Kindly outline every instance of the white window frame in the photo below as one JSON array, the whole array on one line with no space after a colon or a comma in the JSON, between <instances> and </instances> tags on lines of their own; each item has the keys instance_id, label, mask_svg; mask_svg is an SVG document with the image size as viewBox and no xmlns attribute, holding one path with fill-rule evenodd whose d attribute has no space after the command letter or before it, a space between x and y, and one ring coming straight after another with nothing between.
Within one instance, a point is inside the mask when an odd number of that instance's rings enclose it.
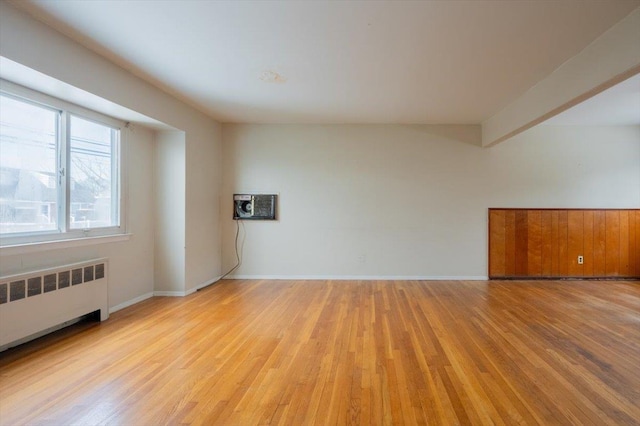
<instances>
[{"instance_id":1,"label":"white window frame","mask_svg":"<svg viewBox=\"0 0 640 426\"><path fill-rule=\"evenodd\" d=\"M30 246L37 250L37 245L51 243L59 241L82 240L100 239L104 242L105 237L127 235L128 222L127 207L127 149L128 124L122 121L62 100L4 80L0 80L0 94L47 109L58 112L58 137L56 143L56 154L58 174L58 229L49 231L42 231L8 234L0 235L0 248L6 248L24 246ZM71 116L104 125L118 131L119 135L114 152L117 161L112 161L112 179L117 180L116 191L116 197L118 201L118 211L114 212L119 224L115 226L84 229L70 229L70 180L68 176L70 163L70 139L69 128Z\"/></svg>"}]
</instances>

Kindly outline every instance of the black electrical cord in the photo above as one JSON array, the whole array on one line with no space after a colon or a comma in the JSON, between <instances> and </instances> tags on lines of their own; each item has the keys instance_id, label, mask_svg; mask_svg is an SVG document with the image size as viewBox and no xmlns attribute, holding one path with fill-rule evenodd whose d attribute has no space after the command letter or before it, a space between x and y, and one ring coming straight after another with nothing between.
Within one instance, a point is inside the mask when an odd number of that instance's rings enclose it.
<instances>
[{"instance_id":1,"label":"black electrical cord","mask_svg":"<svg viewBox=\"0 0 640 426\"><path fill-rule=\"evenodd\" d=\"M238 247L239 233L239 224L240 220L236 219L236 225L235 244L234 242L236 258L237 261L235 266L223 275L220 278L221 281L223 279L238 268L241 264L241 260Z\"/></svg>"}]
</instances>

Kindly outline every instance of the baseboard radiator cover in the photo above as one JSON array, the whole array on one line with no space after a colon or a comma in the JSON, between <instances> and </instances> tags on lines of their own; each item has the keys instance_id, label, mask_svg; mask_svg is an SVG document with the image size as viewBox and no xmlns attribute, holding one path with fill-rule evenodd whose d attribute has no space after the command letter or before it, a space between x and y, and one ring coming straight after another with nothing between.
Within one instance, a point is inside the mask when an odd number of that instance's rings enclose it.
<instances>
[{"instance_id":1,"label":"baseboard radiator cover","mask_svg":"<svg viewBox=\"0 0 640 426\"><path fill-rule=\"evenodd\" d=\"M45 330L53 330L64 324L99 310L101 322L109 317L108 300L108 258L96 259L13 275L0 277L0 351L41 336Z\"/></svg>"}]
</instances>

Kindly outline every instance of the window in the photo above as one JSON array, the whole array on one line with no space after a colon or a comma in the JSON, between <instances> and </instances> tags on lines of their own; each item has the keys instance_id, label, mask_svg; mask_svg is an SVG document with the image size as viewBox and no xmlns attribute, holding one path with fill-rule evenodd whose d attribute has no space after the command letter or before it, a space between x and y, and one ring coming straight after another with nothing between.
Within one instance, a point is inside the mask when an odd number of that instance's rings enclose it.
<instances>
[{"instance_id":1,"label":"window","mask_svg":"<svg viewBox=\"0 0 640 426\"><path fill-rule=\"evenodd\" d=\"M20 244L124 233L121 223L121 178L120 123L110 118L34 92L26 91L28 95L0 92L0 234L2 246Z\"/></svg>"},{"instance_id":2,"label":"window","mask_svg":"<svg viewBox=\"0 0 640 426\"><path fill-rule=\"evenodd\" d=\"M70 116L70 147L69 151L70 161L69 168L70 184L70 225L72 229L85 229L101 227L118 226L117 167L117 152L119 131L104 125L86 120L75 116Z\"/></svg>"},{"instance_id":3,"label":"window","mask_svg":"<svg viewBox=\"0 0 640 426\"><path fill-rule=\"evenodd\" d=\"M58 167L56 151L59 116L57 111L41 107L2 95L0 99L0 231L2 235L54 230L58 229L57 210L58 201L56 176Z\"/></svg>"}]
</instances>

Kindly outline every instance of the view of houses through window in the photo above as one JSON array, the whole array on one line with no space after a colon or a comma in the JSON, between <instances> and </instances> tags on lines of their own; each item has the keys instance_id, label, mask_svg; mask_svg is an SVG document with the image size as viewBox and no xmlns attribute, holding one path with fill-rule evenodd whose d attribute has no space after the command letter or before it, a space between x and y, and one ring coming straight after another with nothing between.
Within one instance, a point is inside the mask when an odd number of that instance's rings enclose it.
<instances>
[{"instance_id":1,"label":"view of houses through window","mask_svg":"<svg viewBox=\"0 0 640 426\"><path fill-rule=\"evenodd\" d=\"M70 206L71 228L79 228L104 227L118 224L114 222L117 215L113 208L112 201L115 189L113 156L117 131L106 126L72 116L70 128Z\"/></svg>"},{"instance_id":2,"label":"view of houses through window","mask_svg":"<svg viewBox=\"0 0 640 426\"><path fill-rule=\"evenodd\" d=\"M0 99L0 234L5 236L45 231L64 232L75 229L81 230L117 226L119 221L118 198L118 164L119 130L99 123L81 118L63 110L58 110L2 94Z\"/></svg>"}]
</instances>

